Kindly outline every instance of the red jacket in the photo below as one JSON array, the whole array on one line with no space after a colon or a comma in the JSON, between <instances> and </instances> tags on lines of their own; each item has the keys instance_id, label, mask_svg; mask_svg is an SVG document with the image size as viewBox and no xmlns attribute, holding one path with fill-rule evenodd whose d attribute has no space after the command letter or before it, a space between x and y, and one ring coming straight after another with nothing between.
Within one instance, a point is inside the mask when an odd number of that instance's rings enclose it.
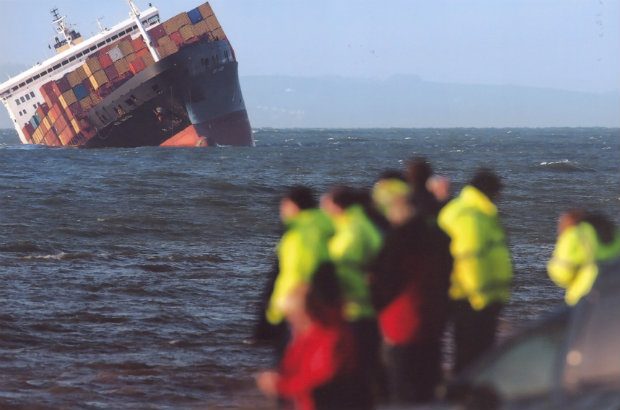
<instances>
[{"instance_id":1,"label":"red jacket","mask_svg":"<svg viewBox=\"0 0 620 410\"><path fill-rule=\"evenodd\" d=\"M312 394L314 390L326 384L340 376L352 371L355 361L353 340L348 330L343 326L326 327L315 321L304 334L299 334L294 337L286 350L280 366L280 373L281 377L278 386L278 390L281 395L294 401L296 409L303 410L315 410L315 404Z\"/></svg>"}]
</instances>

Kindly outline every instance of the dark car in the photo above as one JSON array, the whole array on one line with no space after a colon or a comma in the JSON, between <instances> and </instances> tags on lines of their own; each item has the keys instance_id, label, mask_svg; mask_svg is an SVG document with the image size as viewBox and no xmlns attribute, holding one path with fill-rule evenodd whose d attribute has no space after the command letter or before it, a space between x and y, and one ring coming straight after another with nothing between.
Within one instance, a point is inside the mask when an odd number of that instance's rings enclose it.
<instances>
[{"instance_id":1,"label":"dark car","mask_svg":"<svg viewBox=\"0 0 620 410\"><path fill-rule=\"evenodd\" d=\"M598 279L589 295L573 308L563 308L488 354L447 387L443 404L425 408L497 409L620 409L620 260L614 263L600 266Z\"/></svg>"}]
</instances>

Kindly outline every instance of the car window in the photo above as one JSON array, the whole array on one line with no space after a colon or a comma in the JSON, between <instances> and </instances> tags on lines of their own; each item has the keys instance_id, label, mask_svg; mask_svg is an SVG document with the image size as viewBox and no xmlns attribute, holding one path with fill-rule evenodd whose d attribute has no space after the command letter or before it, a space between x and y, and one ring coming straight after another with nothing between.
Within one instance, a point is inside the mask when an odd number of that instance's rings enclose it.
<instances>
[{"instance_id":1,"label":"car window","mask_svg":"<svg viewBox=\"0 0 620 410\"><path fill-rule=\"evenodd\" d=\"M565 382L568 386L583 384L594 384L604 382L614 382L620 385L620 299L614 292L606 295L600 295L595 304L591 306L573 349L567 353L567 368Z\"/></svg>"},{"instance_id":2,"label":"car window","mask_svg":"<svg viewBox=\"0 0 620 410\"><path fill-rule=\"evenodd\" d=\"M550 322L546 322L538 328L527 333L520 337L514 342L507 345L496 354L489 357L473 372L469 381L472 386L490 388L498 395L501 400L510 400L523 399L548 393L554 385L554 379L559 354L565 339L567 323L566 314L555 318Z\"/></svg>"}]
</instances>

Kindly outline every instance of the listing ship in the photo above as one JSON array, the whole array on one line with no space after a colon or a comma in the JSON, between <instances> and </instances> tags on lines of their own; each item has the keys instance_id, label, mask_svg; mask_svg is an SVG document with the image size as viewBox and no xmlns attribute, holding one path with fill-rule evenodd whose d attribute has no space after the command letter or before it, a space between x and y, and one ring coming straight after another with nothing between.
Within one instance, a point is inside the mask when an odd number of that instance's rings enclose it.
<instances>
[{"instance_id":1,"label":"listing ship","mask_svg":"<svg viewBox=\"0 0 620 410\"><path fill-rule=\"evenodd\" d=\"M22 143L52 146L97 147L178 146L252 146L253 138L239 83L236 56L210 5L206 3L161 22L158 9L150 5L141 12L132 0L128 0L131 17L109 29L101 27L102 32L86 40L67 23L65 16L60 16L57 9L52 10L53 22L58 33L53 47L57 55L0 84L0 98L7 109Z\"/></svg>"}]
</instances>

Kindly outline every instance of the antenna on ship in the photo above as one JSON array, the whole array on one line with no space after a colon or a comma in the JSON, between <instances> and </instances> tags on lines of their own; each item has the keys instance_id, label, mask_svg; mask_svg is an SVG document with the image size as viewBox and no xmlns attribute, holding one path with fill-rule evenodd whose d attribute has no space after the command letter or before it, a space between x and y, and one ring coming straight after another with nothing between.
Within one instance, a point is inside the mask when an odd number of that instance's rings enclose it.
<instances>
[{"instance_id":1,"label":"antenna on ship","mask_svg":"<svg viewBox=\"0 0 620 410\"><path fill-rule=\"evenodd\" d=\"M133 0L127 0L130 8L130 15L134 20L140 32L143 37L148 48L155 62L160 61L161 58L158 53L153 44L149 35L143 25L140 16L140 11L136 5Z\"/></svg>"}]
</instances>

